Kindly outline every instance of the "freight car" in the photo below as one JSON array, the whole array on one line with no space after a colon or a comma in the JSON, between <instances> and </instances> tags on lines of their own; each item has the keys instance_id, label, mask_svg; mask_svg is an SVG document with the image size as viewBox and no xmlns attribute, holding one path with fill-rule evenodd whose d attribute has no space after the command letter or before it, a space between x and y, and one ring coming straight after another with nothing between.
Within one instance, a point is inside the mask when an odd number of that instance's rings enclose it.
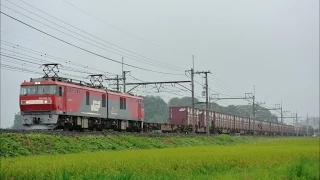
<instances>
[{"instance_id":1,"label":"freight car","mask_svg":"<svg viewBox=\"0 0 320 180\"><path fill-rule=\"evenodd\" d=\"M169 107L169 124L164 124L160 126L164 132L176 132L187 133L192 132L194 127L195 133L205 133L208 127L210 133L224 133L229 134L233 133L248 134L274 135L294 135L294 126L285 124L272 122L268 122L251 118L242 117L234 115L212 111L210 110L208 111L209 121L207 126L206 115L206 111L203 109L199 109L195 108L193 116L192 112L192 108L187 106L180 106L176 107ZM194 122L196 125L192 126Z\"/></svg>"}]
</instances>

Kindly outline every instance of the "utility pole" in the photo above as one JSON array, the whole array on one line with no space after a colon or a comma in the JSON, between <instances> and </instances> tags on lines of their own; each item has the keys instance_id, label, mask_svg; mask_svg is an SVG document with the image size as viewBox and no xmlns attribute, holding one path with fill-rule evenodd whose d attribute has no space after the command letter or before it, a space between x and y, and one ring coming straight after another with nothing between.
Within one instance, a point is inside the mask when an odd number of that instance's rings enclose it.
<instances>
[{"instance_id":1,"label":"utility pole","mask_svg":"<svg viewBox=\"0 0 320 180\"><path fill-rule=\"evenodd\" d=\"M296 111L296 127L298 124L298 116ZM296 134L298 137L298 128Z\"/></svg>"},{"instance_id":2,"label":"utility pole","mask_svg":"<svg viewBox=\"0 0 320 180\"><path fill-rule=\"evenodd\" d=\"M116 78L117 84L117 91L119 91L119 78L118 74Z\"/></svg>"},{"instance_id":3,"label":"utility pole","mask_svg":"<svg viewBox=\"0 0 320 180\"><path fill-rule=\"evenodd\" d=\"M126 74L130 72L131 71L123 71L122 75L123 85L123 91L125 94L126 90Z\"/></svg>"},{"instance_id":4,"label":"utility pole","mask_svg":"<svg viewBox=\"0 0 320 180\"><path fill-rule=\"evenodd\" d=\"M122 56L122 73L123 87L123 92L125 92L125 79L124 66L124 61L123 63L124 59Z\"/></svg>"},{"instance_id":5,"label":"utility pole","mask_svg":"<svg viewBox=\"0 0 320 180\"><path fill-rule=\"evenodd\" d=\"M209 107L208 107L209 105L208 101L209 96L208 93L209 95L208 88L208 75L206 74L210 73L211 75L211 72L209 71L204 71L200 72L195 72L195 74L205 74L205 83L206 99L206 132L208 136L210 134L209 127L209 111L208 113Z\"/></svg>"},{"instance_id":6,"label":"utility pole","mask_svg":"<svg viewBox=\"0 0 320 180\"><path fill-rule=\"evenodd\" d=\"M192 95L192 124L193 132L195 132L195 126L196 128L195 124L196 126L195 117L194 110L195 106L194 97L194 70L195 69L191 68L191 83L192 89L191 87L192 91L191 89L192 93L191 91Z\"/></svg>"},{"instance_id":7,"label":"utility pole","mask_svg":"<svg viewBox=\"0 0 320 180\"><path fill-rule=\"evenodd\" d=\"M131 72L129 71L124 71L124 62L123 64L124 59L122 56L122 73L123 87L123 91L125 94L126 90L126 73Z\"/></svg>"},{"instance_id":8,"label":"utility pole","mask_svg":"<svg viewBox=\"0 0 320 180\"><path fill-rule=\"evenodd\" d=\"M191 79L191 88L192 104L192 130L194 134L196 128L195 127L196 123L195 120L194 107L195 109L194 94L194 55L192 55L192 63L193 69L192 67L190 71ZM186 72L189 71L188 69Z\"/></svg>"},{"instance_id":9,"label":"utility pole","mask_svg":"<svg viewBox=\"0 0 320 180\"><path fill-rule=\"evenodd\" d=\"M254 88L253 101L253 116L255 119L255 86L254 84Z\"/></svg>"},{"instance_id":10,"label":"utility pole","mask_svg":"<svg viewBox=\"0 0 320 180\"><path fill-rule=\"evenodd\" d=\"M208 91L208 80L207 73L205 73L206 85L206 123L207 121L206 126L207 135L209 135L210 131L209 133L209 115L208 108L209 110L208 105L209 105L208 102L208 96L209 98Z\"/></svg>"},{"instance_id":11,"label":"utility pole","mask_svg":"<svg viewBox=\"0 0 320 180\"><path fill-rule=\"evenodd\" d=\"M315 135L315 117L313 117L313 127L312 125L313 129L313 135Z\"/></svg>"},{"instance_id":12,"label":"utility pole","mask_svg":"<svg viewBox=\"0 0 320 180\"><path fill-rule=\"evenodd\" d=\"M308 135L308 130L309 126L308 121L308 114L307 116L307 127L306 132L307 130L307 137Z\"/></svg>"},{"instance_id":13,"label":"utility pole","mask_svg":"<svg viewBox=\"0 0 320 180\"><path fill-rule=\"evenodd\" d=\"M195 129L196 126L194 110L195 106L194 97L194 55L192 55L192 58L193 68L191 68L191 81L192 89L191 87L192 91L192 124L193 132L197 131Z\"/></svg>"},{"instance_id":14,"label":"utility pole","mask_svg":"<svg viewBox=\"0 0 320 180\"><path fill-rule=\"evenodd\" d=\"M125 78L126 74L125 71L122 71L123 87L123 91L125 94L126 91L126 87L125 89L126 83L126 76Z\"/></svg>"},{"instance_id":15,"label":"utility pole","mask_svg":"<svg viewBox=\"0 0 320 180\"><path fill-rule=\"evenodd\" d=\"M282 100L281 103L281 108L280 106L281 112L280 111L281 114L281 122L283 125L283 113L282 104Z\"/></svg>"}]
</instances>

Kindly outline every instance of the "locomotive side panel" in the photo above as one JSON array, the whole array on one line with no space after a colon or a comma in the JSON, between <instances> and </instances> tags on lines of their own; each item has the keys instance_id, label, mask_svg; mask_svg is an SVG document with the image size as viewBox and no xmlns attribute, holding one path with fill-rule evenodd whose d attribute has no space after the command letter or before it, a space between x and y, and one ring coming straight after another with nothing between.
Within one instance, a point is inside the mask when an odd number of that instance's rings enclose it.
<instances>
[{"instance_id":1,"label":"locomotive side panel","mask_svg":"<svg viewBox=\"0 0 320 180\"><path fill-rule=\"evenodd\" d=\"M107 118L107 106L106 102L107 96L106 92L97 90L95 91L86 88L82 88L70 87L66 86L66 90L65 97L63 98L66 102L65 104L64 111L66 111L68 115L83 117L103 118Z\"/></svg>"},{"instance_id":2,"label":"locomotive side panel","mask_svg":"<svg viewBox=\"0 0 320 180\"><path fill-rule=\"evenodd\" d=\"M142 98L137 98L123 94L116 93L112 92L108 92L108 97L107 101L108 107L108 117L109 119L113 119L130 120L143 121L143 113L141 116L142 110L142 106L139 105L139 100Z\"/></svg>"}]
</instances>

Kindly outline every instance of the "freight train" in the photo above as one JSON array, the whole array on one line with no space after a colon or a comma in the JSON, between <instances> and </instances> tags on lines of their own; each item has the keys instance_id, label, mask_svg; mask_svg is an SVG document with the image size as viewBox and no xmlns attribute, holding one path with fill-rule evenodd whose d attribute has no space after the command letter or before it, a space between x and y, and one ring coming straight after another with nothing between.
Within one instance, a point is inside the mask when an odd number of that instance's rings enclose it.
<instances>
[{"instance_id":1,"label":"freight train","mask_svg":"<svg viewBox=\"0 0 320 180\"><path fill-rule=\"evenodd\" d=\"M191 107L169 107L169 112L168 123L161 124L157 123L144 122L145 116L143 98L136 96L132 94L109 90L100 86L70 79L55 76L51 77L47 76L22 82L21 86L19 99L21 119L25 129L46 129L48 130L61 129L68 131L77 130L83 131L88 130L97 130L112 129L117 131L144 132L149 132L155 130L161 130L162 132L181 133L189 133L193 132L200 133L205 133L209 127L210 133L220 133L267 134L271 135L278 134L294 135L294 127L286 124L267 122L251 118L246 118L212 111L208 111L209 121L205 121L206 111L202 109L194 109L193 112Z\"/></svg>"}]
</instances>

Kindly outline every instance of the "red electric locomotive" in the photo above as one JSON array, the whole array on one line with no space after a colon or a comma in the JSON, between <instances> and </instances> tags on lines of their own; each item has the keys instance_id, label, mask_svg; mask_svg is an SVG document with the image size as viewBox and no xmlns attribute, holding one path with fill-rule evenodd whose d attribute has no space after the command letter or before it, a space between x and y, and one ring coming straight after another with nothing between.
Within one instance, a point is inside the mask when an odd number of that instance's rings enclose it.
<instances>
[{"instance_id":1,"label":"red electric locomotive","mask_svg":"<svg viewBox=\"0 0 320 180\"><path fill-rule=\"evenodd\" d=\"M87 129L96 130L108 129L134 131L141 131L143 126L144 114L143 99L139 97L124 93L112 91L100 88L97 88L91 84L80 82L74 82L74 80L57 77L44 77L39 79L32 79L28 82L23 82L21 85L21 89L19 101L23 124L29 129L59 129L72 130L74 129L83 130Z\"/></svg>"}]
</instances>

